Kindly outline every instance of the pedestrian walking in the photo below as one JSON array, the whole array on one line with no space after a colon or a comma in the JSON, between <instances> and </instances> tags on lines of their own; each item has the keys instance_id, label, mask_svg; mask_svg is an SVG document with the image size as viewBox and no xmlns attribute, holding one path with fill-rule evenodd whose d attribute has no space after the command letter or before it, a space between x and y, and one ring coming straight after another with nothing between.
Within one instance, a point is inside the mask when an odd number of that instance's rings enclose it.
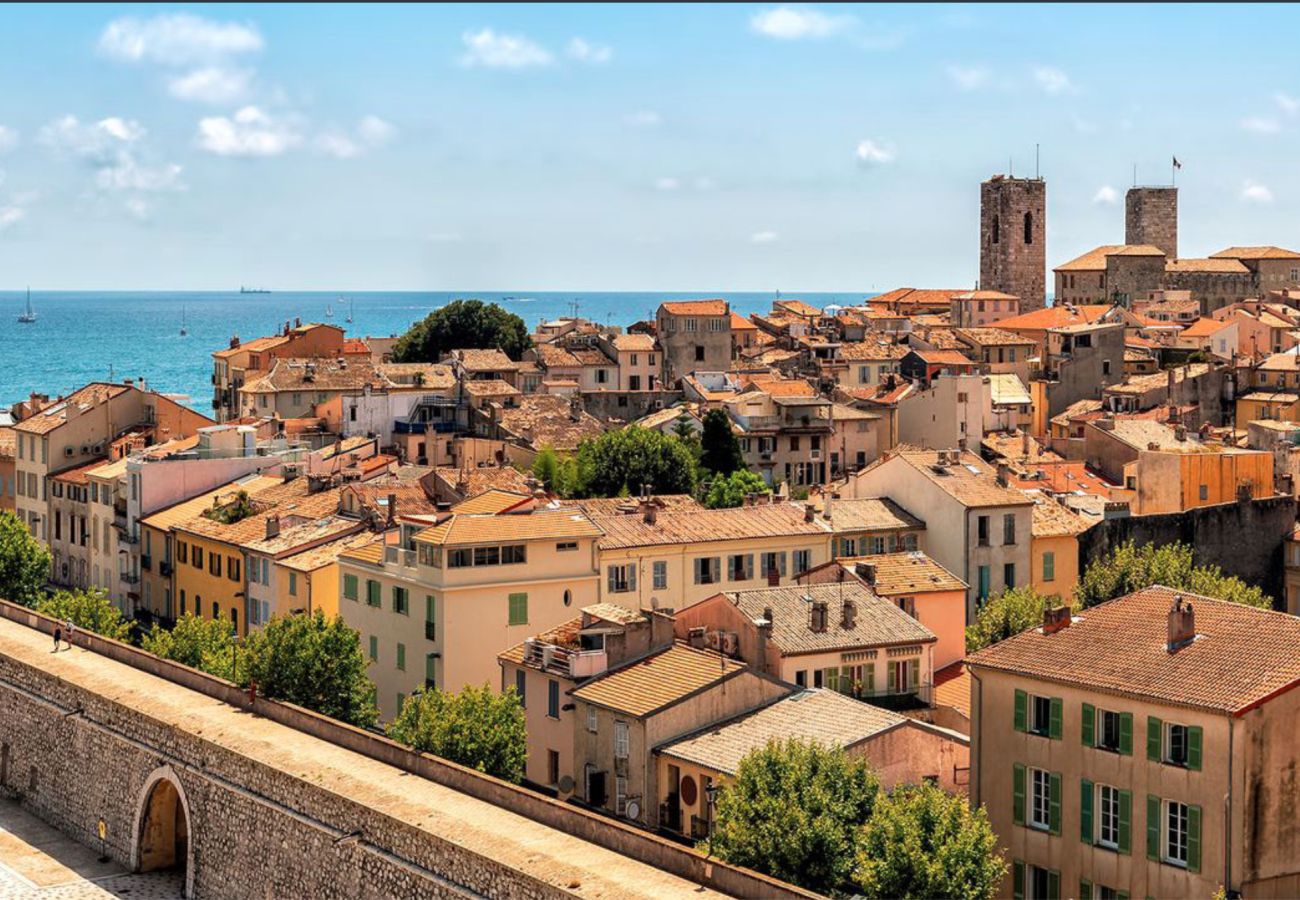
<instances>
[{"instance_id":1,"label":"pedestrian walking","mask_svg":"<svg viewBox=\"0 0 1300 900\"><path fill-rule=\"evenodd\" d=\"M62 629L56 626L53 636L54 644L53 652L59 652L62 635Z\"/></svg>"},{"instance_id":2,"label":"pedestrian walking","mask_svg":"<svg viewBox=\"0 0 1300 900\"><path fill-rule=\"evenodd\" d=\"M70 618L65 621L65 639L70 650L72 646L72 640L75 630L75 624Z\"/></svg>"}]
</instances>

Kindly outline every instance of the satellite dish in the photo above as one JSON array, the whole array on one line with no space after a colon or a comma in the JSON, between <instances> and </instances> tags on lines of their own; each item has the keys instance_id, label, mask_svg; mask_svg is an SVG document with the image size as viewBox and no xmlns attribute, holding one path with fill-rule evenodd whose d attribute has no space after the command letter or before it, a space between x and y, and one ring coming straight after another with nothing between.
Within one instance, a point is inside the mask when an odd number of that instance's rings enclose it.
<instances>
[{"instance_id":1,"label":"satellite dish","mask_svg":"<svg viewBox=\"0 0 1300 900\"><path fill-rule=\"evenodd\" d=\"M640 807L638 801L631 800L627 802L625 810L627 818L631 820L635 820L639 819L640 813Z\"/></svg>"},{"instance_id":2,"label":"satellite dish","mask_svg":"<svg viewBox=\"0 0 1300 900\"><path fill-rule=\"evenodd\" d=\"M574 779L568 775L564 775L559 780L557 785L558 789L561 793L571 793L574 788Z\"/></svg>"}]
</instances>

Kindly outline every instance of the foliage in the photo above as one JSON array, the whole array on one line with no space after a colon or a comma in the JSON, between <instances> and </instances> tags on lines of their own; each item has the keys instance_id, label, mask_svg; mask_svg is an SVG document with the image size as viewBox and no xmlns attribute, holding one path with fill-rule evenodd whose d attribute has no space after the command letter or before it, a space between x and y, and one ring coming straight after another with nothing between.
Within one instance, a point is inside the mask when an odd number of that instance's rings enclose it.
<instances>
[{"instance_id":1,"label":"foliage","mask_svg":"<svg viewBox=\"0 0 1300 900\"><path fill-rule=\"evenodd\" d=\"M684 413L677 418L672 427L672 434L682 440L690 440L697 437L697 432L692 419L688 414Z\"/></svg>"},{"instance_id":2,"label":"foliage","mask_svg":"<svg viewBox=\"0 0 1300 900\"><path fill-rule=\"evenodd\" d=\"M130 625L101 589L65 591L61 590L36 602L36 610L60 622L71 620L76 627L110 638L121 641L127 640L130 630Z\"/></svg>"},{"instance_id":3,"label":"foliage","mask_svg":"<svg viewBox=\"0 0 1300 900\"><path fill-rule=\"evenodd\" d=\"M257 509L248 493L241 489L230 502L224 505L218 505L215 496L213 506L203 511L202 515L206 518L224 525L234 524L255 514Z\"/></svg>"},{"instance_id":4,"label":"foliage","mask_svg":"<svg viewBox=\"0 0 1300 900\"><path fill-rule=\"evenodd\" d=\"M706 507L712 509L741 506L748 493L770 493L771 489L764 481L762 477L746 469L739 469L726 476L718 476L713 480L703 501Z\"/></svg>"},{"instance_id":5,"label":"foliage","mask_svg":"<svg viewBox=\"0 0 1300 900\"><path fill-rule=\"evenodd\" d=\"M430 753L514 783L520 782L524 775L527 747L524 711L519 698L512 688L498 695L484 685L480 687L467 686L458 694L435 689L418 691L406 699L397 717L388 728L388 736L419 751Z\"/></svg>"},{"instance_id":6,"label":"foliage","mask_svg":"<svg viewBox=\"0 0 1300 900\"><path fill-rule=\"evenodd\" d=\"M362 651L359 633L337 616L328 620L319 609L310 615L295 615L274 619L247 637L239 654L240 668L233 680L245 686L250 680L256 682L259 693L271 698L287 701L354 725L368 727L375 723L377 715L374 699L374 687L366 672L368 661Z\"/></svg>"},{"instance_id":7,"label":"foliage","mask_svg":"<svg viewBox=\"0 0 1300 900\"><path fill-rule=\"evenodd\" d=\"M745 464L738 440L733 432L730 417L723 409L712 409L704 416L701 440L702 451L700 463L703 468L720 476L725 476L735 471L745 469Z\"/></svg>"},{"instance_id":8,"label":"foliage","mask_svg":"<svg viewBox=\"0 0 1300 900\"><path fill-rule=\"evenodd\" d=\"M691 493L695 488L697 477L695 460L689 448L678 438L655 430L632 426L627 428L605 432L595 439L584 441L580 446L572 470L560 478L568 496L591 497L614 497L624 493L639 493L643 484L648 484L654 493L668 494Z\"/></svg>"},{"instance_id":9,"label":"foliage","mask_svg":"<svg viewBox=\"0 0 1300 900\"><path fill-rule=\"evenodd\" d=\"M453 349L499 349L512 359L518 360L531 343L529 332L522 318L494 303L486 304L478 300L456 300L431 313L400 337L393 350L393 361L398 362L436 362Z\"/></svg>"},{"instance_id":10,"label":"foliage","mask_svg":"<svg viewBox=\"0 0 1300 900\"><path fill-rule=\"evenodd\" d=\"M556 491L559 478L560 467L558 458L552 446L546 445L541 448L534 460L531 472L544 486L549 491Z\"/></svg>"},{"instance_id":11,"label":"foliage","mask_svg":"<svg viewBox=\"0 0 1300 900\"><path fill-rule=\"evenodd\" d=\"M1225 575L1218 566L1195 566L1192 547L1179 543L1157 545L1151 542L1139 546L1127 541L1105 556L1092 561L1087 567L1075 593L1083 607L1089 607L1156 584L1228 601L1266 609L1272 608L1273 601L1256 586L1248 585L1237 578Z\"/></svg>"},{"instance_id":12,"label":"foliage","mask_svg":"<svg viewBox=\"0 0 1300 900\"><path fill-rule=\"evenodd\" d=\"M997 851L997 838L982 807L972 813L966 798L948 794L935 785L904 786L877 798L869 820L861 833L853 879L858 890L868 898L961 898L965 900L992 900L1008 867Z\"/></svg>"},{"instance_id":13,"label":"foliage","mask_svg":"<svg viewBox=\"0 0 1300 900\"><path fill-rule=\"evenodd\" d=\"M38 542L19 518L11 511L0 511L0 598L27 606L33 606L44 594L44 588L51 571L51 557L49 551Z\"/></svg>"},{"instance_id":14,"label":"foliage","mask_svg":"<svg viewBox=\"0 0 1300 900\"><path fill-rule=\"evenodd\" d=\"M1041 596L1030 587L1017 587L1007 590L990 600L978 611L974 622L966 628L966 650L970 653L1042 624L1044 607L1060 604L1059 598Z\"/></svg>"},{"instance_id":15,"label":"foliage","mask_svg":"<svg viewBox=\"0 0 1300 900\"><path fill-rule=\"evenodd\" d=\"M868 820L878 795L880 782L862 758L816 744L792 739L772 742L742 759L734 779L719 790L711 851L723 859L816 891L843 891L850 888L861 826Z\"/></svg>"},{"instance_id":16,"label":"foliage","mask_svg":"<svg viewBox=\"0 0 1300 900\"><path fill-rule=\"evenodd\" d=\"M232 624L224 619L205 619L190 613L180 618L170 630L156 624L143 636L141 648L160 657L215 674L228 673L230 669L234 636Z\"/></svg>"}]
</instances>

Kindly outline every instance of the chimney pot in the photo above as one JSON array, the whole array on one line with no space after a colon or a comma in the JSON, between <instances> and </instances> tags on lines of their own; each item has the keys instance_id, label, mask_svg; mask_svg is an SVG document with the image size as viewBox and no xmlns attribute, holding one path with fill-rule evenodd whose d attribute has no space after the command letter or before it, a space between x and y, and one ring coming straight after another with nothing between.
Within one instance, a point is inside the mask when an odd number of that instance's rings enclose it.
<instances>
[{"instance_id":1,"label":"chimney pot","mask_svg":"<svg viewBox=\"0 0 1300 900\"><path fill-rule=\"evenodd\" d=\"M645 524L650 525L656 524L657 518L657 505L653 499L647 499L641 503L641 508Z\"/></svg>"},{"instance_id":2,"label":"chimney pot","mask_svg":"<svg viewBox=\"0 0 1300 900\"><path fill-rule=\"evenodd\" d=\"M280 519L278 514L267 517L265 525L266 529L266 539L271 539L277 537L280 531Z\"/></svg>"},{"instance_id":3,"label":"chimney pot","mask_svg":"<svg viewBox=\"0 0 1300 900\"><path fill-rule=\"evenodd\" d=\"M1172 605L1167 616L1167 652L1171 653L1175 652L1194 638L1196 633L1193 605L1189 602L1185 603L1181 594L1176 594Z\"/></svg>"},{"instance_id":4,"label":"chimney pot","mask_svg":"<svg viewBox=\"0 0 1300 900\"><path fill-rule=\"evenodd\" d=\"M1005 462L998 463L997 472L997 480L998 484L1004 487L1008 486L1009 482L1009 465Z\"/></svg>"},{"instance_id":5,"label":"chimney pot","mask_svg":"<svg viewBox=\"0 0 1300 900\"><path fill-rule=\"evenodd\" d=\"M1043 617L1043 634L1051 634L1070 626L1071 621L1071 612L1068 606L1062 605L1054 607L1045 607Z\"/></svg>"},{"instance_id":6,"label":"chimney pot","mask_svg":"<svg viewBox=\"0 0 1300 900\"><path fill-rule=\"evenodd\" d=\"M814 505L810 503L805 505L805 514L804 518L805 522L810 523L814 521L816 511Z\"/></svg>"},{"instance_id":7,"label":"chimney pot","mask_svg":"<svg viewBox=\"0 0 1300 900\"><path fill-rule=\"evenodd\" d=\"M845 599L843 603L842 612L842 620L841 625L843 629L850 630L855 627L856 615L856 604L850 599Z\"/></svg>"}]
</instances>

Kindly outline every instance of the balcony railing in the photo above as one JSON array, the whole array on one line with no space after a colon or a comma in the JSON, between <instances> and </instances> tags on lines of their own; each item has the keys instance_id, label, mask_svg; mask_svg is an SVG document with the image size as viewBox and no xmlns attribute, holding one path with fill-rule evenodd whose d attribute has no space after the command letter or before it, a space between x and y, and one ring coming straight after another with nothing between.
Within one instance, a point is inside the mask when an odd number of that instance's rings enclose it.
<instances>
[{"instance_id":1,"label":"balcony railing","mask_svg":"<svg viewBox=\"0 0 1300 900\"><path fill-rule=\"evenodd\" d=\"M120 572L119 577L120 581L127 584L138 584L140 581L140 575L128 571L126 572Z\"/></svg>"},{"instance_id":2,"label":"balcony railing","mask_svg":"<svg viewBox=\"0 0 1300 900\"><path fill-rule=\"evenodd\" d=\"M609 664L605 650L576 650L531 639L525 642L524 662L528 665L573 678L589 677L604 671Z\"/></svg>"},{"instance_id":3,"label":"balcony railing","mask_svg":"<svg viewBox=\"0 0 1300 900\"><path fill-rule=\"evenodd\" d=\"M424 434L429 432L440 433L452 433L456 431L456 423L452 420L442 420L422 422L412 422L397 418L394 422L394 434Z\"/></svg>"},{"instance_id":4,"label":"balcony railing","mask_svg":"<svg viewBox=\"0 0 1300 900\"><path fill-rule=\"evenodd\" d=\"M385 548L385 563L398 565L407 568L414 568L416 565L416 551L393 546L389 546Z\"/></svg>"}]
</instances>

